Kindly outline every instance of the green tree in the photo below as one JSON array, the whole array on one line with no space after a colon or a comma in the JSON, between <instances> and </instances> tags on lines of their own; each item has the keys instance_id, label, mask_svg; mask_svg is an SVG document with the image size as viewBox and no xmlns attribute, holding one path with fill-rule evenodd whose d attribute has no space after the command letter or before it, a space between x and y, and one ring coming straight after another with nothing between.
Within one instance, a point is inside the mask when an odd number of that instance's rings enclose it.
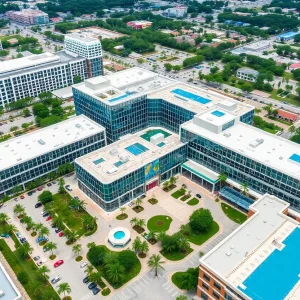
<instances>
[{"instance_id":1,"label":"green tree","mask_svg":"<svg viewBox=\"0 0 300 300\"><path fill-rule=\"evenodd\" d=\"M241 184L240 189L241 189L243 194L246 195L247 195L249 191L248 186L250 185L246 182L245 182Z\"/></svg>"},{"instance_id":2,"label":"green tree","mask_svg":"<svg viewBox=\"0 0 300 300\"><path fill-rule=\"evenodd\" d=\"M10 217L6 214L8 213L0 213L0 223L3 224L7 223L10 219Z\"/></svg>"},{"instance_id":3,"label":"green tree","mask_svg":"<svg viewBox=\"0 0 300 300\"><path fill-rule=\"evenodd\" d=\"M143 241L140 245L140 246L139 250L142 255L146 255L149 250L149 245L147 241Z\"/></svg>"},{"instance_id":4,"label":"green tree","mask_svg":"<svg viewBox=\"0 0 300 300\"><path fill-rule=\"evenodd\" d=\"M77 244L72 247L72 252L76 254L78 257L82 249L82 245L81 244Z\"/></svg>"},{"instance_id":5,"label":"green tree","mask_svg":"<svg viewBox=\"0 0 300 300\"><path fill-rule=\"evenodd\" d=\"M43 237L49 236L50 232L50 231L47 227L43 226L39 231L39 236L45 238Z\"/></svg>"},{"instance_id":6,"label":"green tree","mask_svg":"<svg viewBox=\"0 0 300 300\"><path fill-rule=\"evenodd\" d=\"M125 208L124 206L120 208L121 215L124 216L126 210L126 206Z\"/></svg>"},{"instance_id":7,"label":"green tree","mask_svg":"<svg viewBox=\"0 0 300 300\"><path fill-rule=\"evenodd\" d=\"M38 197L38 200L43 204L45 204L51 202L53 200L53 196L51 192L47 190L43 191Z\"/></svg>"},{"instance_id":8,"label":"green tree","mask_svg":"<svg viewBox=\"0 0 300 300\"><path fill-rule=\"evenodd\" d=\"M189 223L191 228L193 232L201 233L209 231L213 223L213 219L211 213L208 209L201 208L193 212L189 219L190 221Z\"/></svg>"},{"instance_id":9,"label":"green tree","mask_svg":"<svg viewBox=\"0 0 300 300\"><path fill-rule=\"evenodd\" d=\"M141 198L137 198L135 202L136 205L139 209L142 203L143 202Z\"/></svg>"},{"instance_id":10,"label":"green tree","mask_svg":"<svg viewBox=\"0 0 300 300\"><path fill-rule=\"evenodd\" d=\"M25 258L29 258L29 253L30 255L33 251L34 250L29 243L25 243L18 249L20 252L22 257Z\"/></svg>"},{"instance_id":11,"label":"green tree","mask_svg":"<svg viewBox=\"0 0 300 300\"><path fill-rule=\"evenodd\" d=\"M152 269L150 270L154 270L155 274L155 276L158 276L158 271L159 269L164 270L163 266L161 265L165 262L163 261L162 260L161 256L157 254L153 254L148 261L148 266Z\"/></svg>"},{"instance_id":12,"label":"green tree","mask_svg":"<svg viewBox=\"0 0 300 300\"><path fill-rule=\"evenodd\" d=\"M221 184L221 187L226 183L227 179L228 179L226 174L224 173L220 173L218 177L219 180Z\"/></svg>"},{"instance_id":13,"label":"green tree","mask_svg":"<svg viewBox=\"0 0 300 300\"><path fill-rule=\"evenodd\" d=\"M18 230L16 226L12 224L9 224L5 226L4 229L5 232L11 235L15 232L19 231Z\"/></svg>"},{"instance_id":14,"label":"green tree","mask_svg":"<svg viewBox=\"0 0 300 300\"><path fill-rule=\"evenodd\" d=\"M26 107L23 111L23 115L26 117L30 116L30 114L31 114L29 109L27 108Z\"/></svg>"},{"instance_id":15,"label":"green tree","mask_svg":"<svg viewBox=\"0 0 300 300\"><path fill-rule=\"evenodd\" d=\"M16 204L13 209L13 211L16 215L20 216L20 215L24 214L25 210L24 206L23 206L20 204Z\"/></svg>"},{"instance_id":16,"label":"green tree","mask_svg":"<svg viewBox=\"0 0 300 300\"><path fill-rule=\"evenodd\" d=\"M38 272L41 276L43 278L44 282L48 282L47 281L49 277L49 276L46 274L50 272L49 268L46 266L44 265L40 267L38 271Z\"/></svg>"},{"instance_id":17,"label":"green tree","mask_svg":"<svg viewBox=\"0 0 300 300\"><path fill-rule=\"evenodd\" d=\"M95 242L91 242L87 244L88 249L90 249L94 247L96 247L96 243Z\"/></svg>"},{"instance_id":18,"label":"green tree","mask_svg":"<svg viewBox=\"0 0 300 300\"><path fill-rule=\"evenodd\" d=\"M47 249L48 247L49 251L51 251L52 256L53 255L53 251L57 249L57 244L53 242L48 242L47 245Z\"/></svg>"},{"instance_id":19,"label":"green tree","mask_svg":"<svg viewBox=\"0 0 300 300\"><path fill-rule=\"evenodd\" d=\"M176 297L176 300L188 300L188 297L184 295L180 295Z\"/></svg>"},{"instance_id":20,"label":"green tree","mask_svg":"<svg viewBox=\"0 0 300 300\"><path fill-rule=\"evenodd\" d=\"M134 240L132 244L132 248L134 252L135 250L135 254L136 253L140 252L142 242L141 241L140 237L138 235Z\"/></svg>"},{"instance_id":21,"label":"green tree","mask_svg":"<svg viewBox=\"0 0 300 300\"><path fill-rule=\"evenodd\" d=\"M118 283L122 282L123 279L125 274L125 268L119 263L115 263L111 265L109 265L107 266L106 271L107 276L110 281L115 284Z\"/></svg>"},{"instance_id":22,"label":"green tree","mask_svg":"<svg viewBox=\"0 0 300 300\"><path fill-rule=\"evenodd\" d=\"M172 64L169 63L165 63L164 66L166 71L170 72L171 71L173 67Z\"/></svg>"},{"instance_id":23,"label":"green tree","mask_svg":"<svg viewBox=\"0 0 300 300\"><path fill-rule=\"evenodd\" d=\"M85 270L84 272L87 273L88 278L90 275L91 277L91 275L94 271L94 267L92 265L88 265Z\"/></svg>"},{"instance_id":24,"label":"green tree","mask_svg":"<svg viewBox=\"0 0 300 300\"><path fill-rule=\"evenodd\" d=\"M71 293L71 289L68 283L61 283L60 285L59 283L58 289L57 291L59 295L62 294L64 294L64 296L67 294Z\"/></svg>"},{"instance_id":25,"label":"green tree","mask_svg":"<svg viewBox=\"0 0 300 300\"><path fill-rule=\"evenodd\" d=\"M59 189L58 187L58 192L61 194L65 194L66 192L64 186L65 182L63 178L60 178L56 181L58 181L58 185Z\"/></svg>"},{"instance_id":26,"label":"green tree","mask_svg":"<svg viewBox=\"0 0 300 300\"><path fill-rule=\"evenodd\" d=\"M101 284L102 282L102 274L99 272L94 272L89 275L89 280L92 282L96 282L94 283Z\"/></svg>"}]
</instances>

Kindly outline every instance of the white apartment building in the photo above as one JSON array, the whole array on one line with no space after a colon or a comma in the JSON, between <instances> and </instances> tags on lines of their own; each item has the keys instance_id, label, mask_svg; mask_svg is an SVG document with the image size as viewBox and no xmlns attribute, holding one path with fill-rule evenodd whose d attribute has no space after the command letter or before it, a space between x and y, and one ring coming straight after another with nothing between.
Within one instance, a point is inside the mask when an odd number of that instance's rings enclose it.
<instances>
[{"instance_id":1,"label":"white apartment building","mask_svg":"<svg viewBox=\"0 0 300 300\"><path fill-rule=\"evenodd\" d=\"M236 76L241 79L252 82L255 82L257 77L258 77L259 73L258 71L248 68L239 68L237 71L237 72Z\"/></svg>"}]
</instances>

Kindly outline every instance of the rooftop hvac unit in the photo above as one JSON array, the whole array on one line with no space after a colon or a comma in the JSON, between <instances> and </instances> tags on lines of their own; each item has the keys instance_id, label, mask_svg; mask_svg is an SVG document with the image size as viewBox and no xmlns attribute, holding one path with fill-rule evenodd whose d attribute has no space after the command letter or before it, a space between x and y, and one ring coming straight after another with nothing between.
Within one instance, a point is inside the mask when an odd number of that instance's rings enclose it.
<instances>
[{"instance_id":1,"label":"rooftop hvac unit","mask_svg":"<svg viewBox=\"0 0 300 300\"><path fill-rule=\"evenodd\" d=\"M5 294L3 290L0 290L0 298L5 296Z\"/></svg>"},{"instance_id":2,"label":"rooftop hvac unit","mask_svg":"<svg viewBox=\"0 0 300 300\"><path fill-rule=\"evenodd\" d=\"M45 144L44 140L40 139L38 141L39 144L44 145L45 145Z\"/></svg>"},{"instance_id":3,"label":"rooftop hvac unit","mask_svg":"<svg viewBox=\"0 0 300 300\"><path fill-rule=\"evenodd\" d=\"M225 132L223 135L228 138L231 136L231 133Z\"/></svg>"},{"instance_id":4,"label":"rooftop hvac unit","mask_svg":"<svg viewBox=\"0 0 300 300\"><path fill-rule=\"evenodd\" d=\"M109 153L114 156L117 155L118 155L118 150L114 148L110 150Z\"/></svg>"},{"instance_id":5,"label":"rooftop hvac unit","mask_svg":"<svg viewBox=\"0 0 300 300\"><path fill-rule=\"evenodd\" d=\"M128 160L129 162L129 156L127 155L119 155L119 158L121 162L126 163Z\"/></svg>"},{"instance_id":6,"label":"rooftop hvac unit","mask_svg":"<svg viewBox=\"0 0 300 300\"><path fill-rule=\"evenodd\" d=\"M155 136L150 137L150 142L155 145L156 145L164 141L164 139L165 139L163 134L162 133L158 133L154 135Z\"/></svg>"},{"instance_id":7,"label":"rooftop hvac unit","mask_svg":"<svg viewBox=\"0 0 300 300\"><path fill-rule=\"evenodd\" d=\"M249 145L250 147L255 148L260 145L264 142L264 139L258 138L256 140L252 141Z\"/></svg>"}]
</instances>

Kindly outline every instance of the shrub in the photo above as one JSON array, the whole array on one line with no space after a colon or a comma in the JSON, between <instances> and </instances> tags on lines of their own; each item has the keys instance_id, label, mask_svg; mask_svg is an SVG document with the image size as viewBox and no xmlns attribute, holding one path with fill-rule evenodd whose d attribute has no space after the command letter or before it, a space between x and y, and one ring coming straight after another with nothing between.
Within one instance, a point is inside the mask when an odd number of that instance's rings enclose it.
<instances>
[{"instance_id":1,"label":"shrub","mask_svg":"<svg viewBox=\"0 0 300 300\"><path fill-rule=\"evenodd\" d=\"M105 246L94 246L96 247L92 247L88 252L87 257L93 265L98 266L102 265L103 263L104 258L107 253Z\"/></svg>"},{"instance_id":2,"label":"shrub","mask_svg":"<svg viewBox=\"0 0 300 300\"><path fill-rule=\"evenodd\" d=\"M28 283L29 279L27 273L24 271L22 271L18 273L17 276L18 279L23 285Z\"/></svg>"},{"instance_id":3,"label":"shrub","mask_svg":"<svg viewBox=\"0 0 300 300\"><path fill-rule=\"evenodd\" d=\"M124 265L125 270L128 271L135 265L138 263L138 259L136 255L133 251L129 250L124 250L120 252L118 256L118 260L123 267Z\"/></svg>"},{"instance_id":4,"label":"shrub","mask_svg":"<svg viewBox=\"0 0 300 300\"><path fill-rule=\"evenodd\" d=\"M110 294L111 290L108 288L106 288L102 290L101 294L104 296L106 296Z\"/></svg>"},{"instance_id":5,"label":"shrub","mask_svg":"<svg viewBox=\"0 0 300 300\"><path fill-rule=\"evenodd\" d=\"M52 201L53 200L53 196L51 192L49 191L44 191L38 196L38 200L42 203L45 204Z\"/></svg>"},{"instance_id":6,"label":"shrub","mask_svg":"<svg viewBox=\"0 0 300 300\"><path fill-rule=\"evenodd\" d=\"M213 219L211 213L208 209L204 209L202 208L193 212L193 213L190 217L190 223L189 223L192 230L192 231L201 233L202 232L208 232L211 227L213 223Z\"/></svg>"}]
</instances>

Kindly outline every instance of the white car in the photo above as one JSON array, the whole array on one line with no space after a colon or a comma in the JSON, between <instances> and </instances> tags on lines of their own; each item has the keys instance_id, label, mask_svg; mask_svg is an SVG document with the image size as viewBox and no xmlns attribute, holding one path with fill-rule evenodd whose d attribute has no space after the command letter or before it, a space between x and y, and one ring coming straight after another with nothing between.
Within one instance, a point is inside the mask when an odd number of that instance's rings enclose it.
<instances>
[{"instance_id":1,"label":"white car","mask_svg":"<svg viewBox=\"0 0 300 300\"><path fill-rule=\"evenodd\" d=\"M59 275L57 276L52 279L51 278L51 283L54 284L61 280L62 277Z\"/></svg>"},{"instance_id":2,"label":"white car","mask_svg":"<svg viewBox=\"0 0 300 300\"><path fill-rule=\"evenodd\" d=\"M80 268L83 268L87 266L88 264L88 262L83 262L80 266Z\"/></svg>"}]
</instances>

